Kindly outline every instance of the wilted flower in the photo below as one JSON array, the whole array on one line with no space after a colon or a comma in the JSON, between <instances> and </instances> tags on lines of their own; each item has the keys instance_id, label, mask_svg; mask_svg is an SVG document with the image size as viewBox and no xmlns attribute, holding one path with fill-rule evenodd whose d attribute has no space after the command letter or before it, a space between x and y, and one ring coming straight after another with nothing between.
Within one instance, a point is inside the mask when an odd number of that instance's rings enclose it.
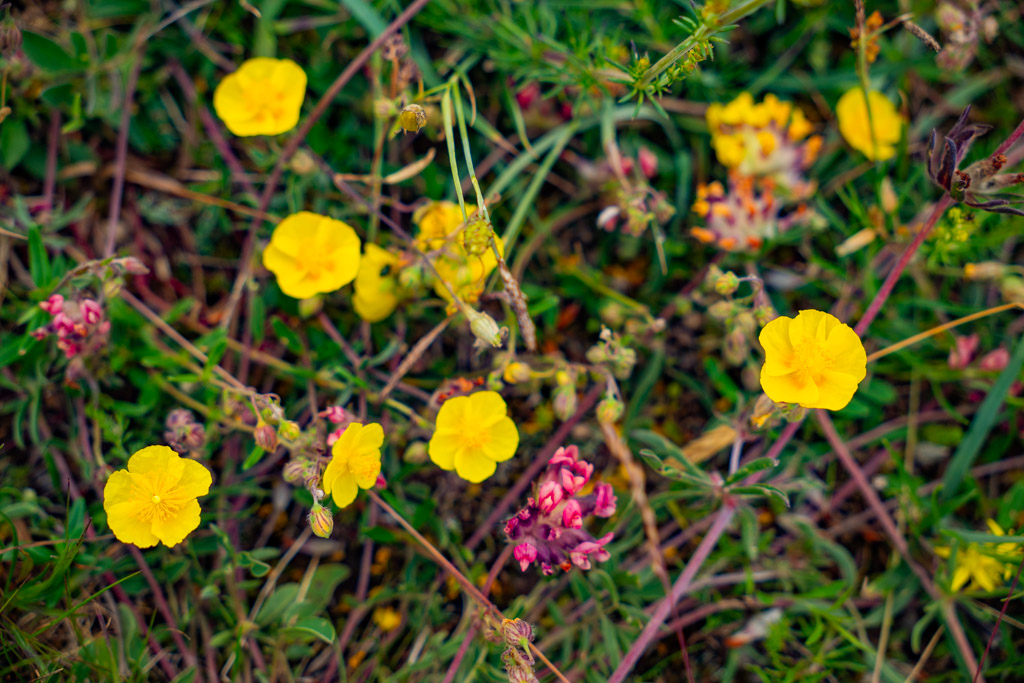
<instances>
[{"instance_id":1,"label":"wilted flower","mask_svg":"<svg viewBox=\"0 0 1024 683\"><path fill-rule=\"evenodd\" d=\"M426 112L423 107L417 104L409 104L400 111L399 118L399 123L401 127L405 132L416 133L426 124L427 118Z\"/></svg>"},{"instance_id":2,"label":"wilted flower","mask_svg":"<svg viewBox=\"0 0 1024 683\"><path fill-rule=\"evenodd\" d=\"M558 449L549 461L547 468L535 485L535 498L530 498L526 506L506 522L505 532L510 542L515 544L512 553L523 571L536 560L540 562L543 573L552 574L556 565L567 571L574 565L584 569L590 569L592 559L600 562L609 559L610 555L604 547L614 536L610 533L596 540L583 527L583 519L588 516L611 517L616 510L616 498L610 485L600 482L589 495L580 495L593 474L593 465L580 459L577 446Z\"/></svg>"},{"instance_id":3,"label":"wilted flower","mask_svg":"<svg viewBox=\"0 0 1024 683\"><path fill-rule=\"evenodd\" d=\"M760 333L759 340L766 353L766 359L760 374L762 388L773 401L780 403L796 403L805 408L822 408L830 410L840 410L848 404L866 374L866 355L863 344L853 329L830 314L814 310L802 310L796 318L780 317L767 324Z\"/></svg>"},{"instance_id":4,"label":"wilted flower","mask_svg":"<svg viewBox=\"0 0 1024 683\"><path fill-rule=\"evenodd\" d=\"M214 92L214 110L232 133L239 136L276 135L291 130L298 122L306 88L306 74L295 62L286 59L282 60L261 57L247 60L234 72L224 77Z\"/></svg>"},{"instance_id":5,"label":"wilted flower","mask_svg":"<svg viewBox=\"0 0 1024 683\"><path fill-rule=\"evenodd\" d=\"M896 152L895 146L901 138L904 124L904 120L890 100L881 93L873 90L865 96L863 88L855 87L846 92L837 103L836 108L840 132L849 145L863 154L871 161L884 161L894 156Z\"/></svg>"},{"instance_id":6,"label":"wilted flower","mask_svg":"<svg viewBox=\"0 0 1024 683\"><path fill-rule=\"evenodd\" d=\"M969 105L962 113L954 126L943 138L943 142L939 143L936 130L931 135L928 162L928 172L933 182L946 191L951 198L968 206L988 211L1024 216L1024 211L1011 207L1011 203L1019 203L1020 199L997 198L985 200L980 196L996 195L1012 185L1024 183L1024 173L999 173L1008 160L1003 154L995 155L975 162L962 171L958 169L975 138L987 133L992 127L986 124L968 123Z\"/></svg>"},{"instance_id":7,"label":"wilted flower","mask_svg":"<svg viewBox=\"0 0 1024 683\"><path fill-rule=\"evenodd\" d=\"M167 446L149 446L138 451L130 457L126 470L118 470L112 473L105 484L103 503L108 525L118 540L144 548L152 547L160 541L170 548L176 545L200 524L200 506L196 497L208 494L212 479L209 470L197 461L183 458Z\"/></svg>"},{"instance_id":8,"label":"wilted flower","mask_svg":"<svg viewBox=\"0 0 1024 683\"><path fill-rule=\"evenodd\" d=\"M453 397L443 403L436 419L436 430L429 443L429 458L447 472L453 470L462 478L473 483L478 483L495 474L497 463L507 461L514 455L519 443L519 434L515 424L508 416L506 403L496 391L482 391L470 395Z\"/></svg>"},{"instance_id":9,"label":"wilted flower","mask_svg":"<svg viewBox=\"0 0 1024 683\"><path fill-rule=\"evenodd\" d=\"M803 173L816 159L822 143L821 136L809 136L813 129L801 109L770 94L760 103L755 103L751 94L744 92L727 104L710 104L706 112L706 119L712 135L712 145L720 162L728 168L746 176L754 176L769 181L780 193L797 198L807 197L813 190L813 184L804 179Z\"/></svg>"},{"instance_id":10,"label":"wilted flower","mask_svg":"<svg viewBox=\"0 0 1024 683\"><path fill-rule=\"evenodd\" d=\"M301 211L286 218L275 228L270 241L263 253L263 265L275 275L283 293L297 299L305 299L320 293L333 292L356 278L360 262L360 240L353 228L341 221L307 211Z\"/></svg>"}]
</instances>

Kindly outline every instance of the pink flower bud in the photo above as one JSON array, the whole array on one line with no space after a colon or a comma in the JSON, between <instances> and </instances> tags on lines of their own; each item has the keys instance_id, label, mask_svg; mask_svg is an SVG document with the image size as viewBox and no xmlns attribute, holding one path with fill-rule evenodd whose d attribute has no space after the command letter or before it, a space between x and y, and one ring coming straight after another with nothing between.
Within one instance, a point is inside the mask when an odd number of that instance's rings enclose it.
<instances>
[{"instance_id":1,"label":"pink flower bud","mask_svg":"<svg viewBox=\"0 0 1024 683\"><path fill-rule=\"evenodd\" d=\"M345 428L340 428L331 432L327 437L327 446L330 447L341 437L345 430Z\"/></svg>"},{"instance_id":2,"label":"pink flower bud","mask_svg":"<svg viewBox=\"0 0 1024 683\"><path fill-rule=\"evenodd\" d=\"M548 481L541 485L538 496L538 506L543 514L550 513L562 500L565 492L559 483L552 481Z\"/></svg>"},{"instance_id":3,"label":"pink flower bud","mask_svg":"<svg viewBox=\"0 0 1024 683\"><path fill-rule=\"evenodd\" d=\"M53 294L45 301L40 303L39 306L41 309L54 316L62 312L64 301L64 297L59 294Z\"/></svg>"},{"instance_id":4,"label":"pink flower bud","mask_svg":"<svg viewBox=\"0 0 1024 683\"><path fill-rule=\"evenodd\" d=\"M266 451L271 452L276 450L278 441L276 432L273 427L261 421L254 430L254 438L256 445Z\"/></svg>"},{"instance_id":5,"label":"pink flower bud","mask_svg":"<svg viewBox=\"0 0 1024 683\"><path fill-rule=\"evenodd\" d=\"M374 487L378 489L383 489L387 487L387 482L384 476L379 473L375 482Z\"/></svg>"},{"instance_id":6,"label":"pink flower bud","mask_svg":"<svg viewBox=\"0 0 1024 683\"><path fill-rule=\"evenodd\" d=\"M540 97L541 93L539 85L535 82L527 85L516 93L515 97L521 109L527 109Z\"/></svg>"},{"instance_id":7,"label":"pink flower bud","mask_svg":"<svg viewBox=\"0 0 1024 683\"><path fill-rule=\"evenodd\" d=\"M69 336L74 332L75 324L66 314L59 310L54 316L53 324L59 336Z\"/></svg>"},{"instance_id":8,"label":"pink flower bud","mask_svg":"<svg viewBox=\"0 0 1024 683\"><path fill-rule=\"evenodd\" d=\"M574 499L569 501L563 509L562 514L562 521L564 526L568 528L578 529L582 528L582 514L581 507L578 501Z\"/></svg>"},{"instance_id":9,"label":"pink flower bud","mask_svg":"<svg viewBox=\"0 0 1024 683\"><path fill-rule=\"evenodd\" d=\"M89 299L84 299L80 305L81 312L84 322L88 325L94 325L98 323L102 317L102 310L99 304L95 300Z\"/></svg>"},{"instance_id":10,"label":"pink flower bud","mask_svg":"<svg viewBox=\"0 0 1024 683\"><path fill-rule=\"evenodd\" d=\"M617 500L611 485L606 483L598 483L595 488L596 500L594 514L599 517L606 518L610 517L615 514Z\"/></svg>"},{"instance_id":11,"label":"pink flower bud","mask_svg":"<svg viewBox=\"0 0 1024 683\"><path fill-rule=\"evenodd\" d=\"M604 208L598 215L596 222L597 226L602 229L610 232L615 230L621 211L620 207L613 205Z\"/></svg>"},{"instance_id":12,"label":"pink flower bud","mask_svg":"<svg viewBox=\"0 0 1024 683\"><path fill-rule=\"evenodd\" d=\"M1006 367L1010 358L1009 352L1006 348L1000 347L982 357L979 361L979 368L988 371L999 371Z\"/></svg>"},{"instance_id":13,"label":"pink flower bud","mask_svg":"<svg viewBox=\"0 0 1024 683\"><path fill-rule=\"evenodd\" d=\"M133 274L145 274L149 273L149 269L142 261L135 257L127 257L114 261L124 268L126 272Z\"/></svg>"},{"instance_id":14,"label":"pink flower bud","mask_svg":"<svg viewBox=\"0 0 1024 683\"><path fill-rule=\"evenodd\" d=\"M44 326L45 327L38 328L32 331L31 334L35 339L40 341L44 339L48 336L49 332L48 327Z\"/></svg>"},{"instance_id":15,"label":"pink flower bud","mask_svg":"<svg viewBox=\"0 0 1024 683\"><path fill-rule=\"evenodd\" d=\"M649 179L654 177L657 173L658 161L657 157L648 147L641 147L638 153L638 161L643 175Z\"/></svg>"},{"instance_id":16,"label":"pink flower bud","mask_svg":"<svg viewBox=\"0 0 1024 683\"><path fill-rule=\"evenodd\" d=\"M535 547L529 543L523 543L516 546L513 551L513 556L520 564L521 570L525 571L528 566L537 559L537 551Z\"/></svg>"}]
</instances>

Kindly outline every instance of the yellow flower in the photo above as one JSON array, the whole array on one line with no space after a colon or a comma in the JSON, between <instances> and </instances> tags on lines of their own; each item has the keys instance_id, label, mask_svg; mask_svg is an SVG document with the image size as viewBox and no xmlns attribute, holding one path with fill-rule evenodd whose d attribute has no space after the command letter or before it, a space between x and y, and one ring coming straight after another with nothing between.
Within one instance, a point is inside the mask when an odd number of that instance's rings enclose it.
<instances>
[{"instance_id":1,"label":"yellow flower","mask_svg":"<svg viewBox=\"0 0 1024 683\"><path fill-rule=\"evenodd\" d=\"M389 632L398 628L402 621L401 616L397 610L389 607L379 607L374 610L372 618L375 624L384 632Z\"/></svg>"},{"instance_id":2,"label":"yellow flower","mask_svg":"<svg viewBox=\"0 0 1024 683\"><path fill-rule=\"evenodd\" d=\"M457 204L449 201L436 201L419 208L413 215L413 220L418 225L417 244L422 251L436 252L432 261L441 281L435 279L434 288L438 296L449 302L453 299L444 282L466 303L475 303L483 291L485 279L497 266L497 259L489 247L480 257L468 254L463 243L464 226L460 229L464 221L462 213ZM504 257L503 241L495 234L494 239L499 252ZM471 216L477 210L475 205L466 205L467 215Z\"/></svg>"},{"instance_id":3,"label":"yellow flower","mask_svg":"<svg viewBox=\"0 0 1024 683\"><path fill-rule=\"evenodd\" d=\"M130 457L126 470L117 470L110 475L104 487L104 505L108 525L118 540L144 548L152 547L160 541L170 548L176 545L200 524L200 506L196 497L208 494L212 479L209 470L199 462L181 457L168 446L149 446L138 451Z\"/></svg>"},{"instance_id":4,"label":"yellow flower","mask_svg":"<svg viewBox=\"0 0 1024 683\"><path fill-rule=\"evenodd\" d=\"M303 211L287 217L276 227L269 243L263 253L263 265L275 274L279 286L285 294L297 299L306 299L317 294L335 291L355 279L360 264L360 241L353 228L341 221L310 212Z\"/></svg>"},{"instance_id":5,"label":"yellow flower","mask_svg":"<svg viewBox=\"0 0 1024 683\"><path fill-rule=\"evenodd\" d=\"M895 146L901 138L904 121L891 101L878 91L869 91L866 102L863 89L858 87L846 92L837 103L836 108L840 132L849 145L864 154L869 160L882 161L889 159L895 155ZM870 107L870 127L869 124L868 107Z\"/></svg>"},{"instance_id":6,"label":"yellow flower","mask_svg":"<svg viewBox=\"0 0 1024 683\"><path fill-rule=\"evenodd\" d=\"M355 498L359 488L366 489L373 487L381 470L381 456L380 451L384 438L382 426L375 423L364 425L352 422L332 446L332 459L326 468L323 476L324 490L327 494L331 494L336 504L342 508L352 503Z\"/></svg>"},{"instance_id":7,"label":"yellow flower","mask_svg":"<svg viewBox=\"0 0 1024 683\"><path fill-rule=\"evenodd\" d=\"M866 353L861 340L851 328L830 314L814 310L802 310L796 318L780 317L768 323L761 331L759 340L766 353L766 359L760 375L761 385L767 396L777 403L797 403L803 407L839 410L847 405L866 374Z\"/></svg>"},{"instance_id":8,"label":"yellow flower","mask_svg":"<svg viewBox=\"0 0 1024 683\"><path fill-rule=\"evenodd\" d=\"M513 420L508 417L506 403L498 393L491 391L482 391L471 395L451 398L444 402L437 416L435 432L429 443L429 458L443 470L455 470L459 477L473 483L480 483L495 473L497 463L507 461L514 455L519 443L519 435Z\"/></svg>"},{"instance_id":9,"label":"yellow flower","mask_svg":"<svg viewBox=\"0 0 1024 683\"><path fill-rule=\"evenodd\" d=\"M234 72L226 76L218 85L214 93L214 107L217 114L232 133L239 136L274 135L290 131L298 122L302 103L304 99L307 79L304 70L293 61L268 58L254 58L246 61Z\"/></svg>"},{"instance_id":10,"label":"yellow flower","mask_svg":"<svg viewBox=\"0 0 1024 683\"><path fill-rule=\"evenodd\" d=\"M427 251L439 248L448 238L454 236L454 232L464 221L462 212L458 204L445 200L443 201L433 201L417 209L413 215L413 222L418 226L417 241L421 250ZM466 205L466 215L471 217L476 210L476 205Z\"/></svg>"},{"instance_id":11,"label":"yellow flower","mask_svg":"<svg viewBox=\"0 0 1024 683\"><path fill-rule=\"evenodd\" d=\"M398 256L374 244L367 243L354 284L355 292L353 302L356 313L363 319L369 322L378 322L390 316L397 306L399 301L397 294L398 284L395 273L400 260Z\"/></svg>"},{"instance_id":12,"label":"yellow flower","mask_svg":"<svg viewBox=\"0 0 1024 683\"><path fill-rule=\"evenodd\" d=\"M986 543L982 544L970 543L965 547L961 547L957 551L951 584L952 590L959 591L970 579L972 588L979 588L985 591L992 592L1012 576L1013 565L990 555L993 553L1003 555L1012 555L1018 551L1018 546L1013 543ZM991 533L998 536L1005 536L1005 531L991 518L987 523ZM951 547L935 547L936 555L947 558L952 554Z\"/></svg>"}]
</instances>

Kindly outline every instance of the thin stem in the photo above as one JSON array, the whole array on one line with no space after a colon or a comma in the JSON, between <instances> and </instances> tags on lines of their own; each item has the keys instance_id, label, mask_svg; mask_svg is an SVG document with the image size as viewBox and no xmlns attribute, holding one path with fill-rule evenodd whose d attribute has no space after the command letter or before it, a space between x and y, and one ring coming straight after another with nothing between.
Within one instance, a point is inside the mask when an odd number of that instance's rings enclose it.
<instances>
[{"instance_id":1,"label":"thin stem","mask_svg":"<svg viewBox=\"0 0 1024 683\"><path fill-rule=\"evenodd\" d=\"M727 502L718 512L714 522L673 586L670 594L660 601L655 611L642 631L610 678L608 683L622 683L632 670L647 647L656 636L658 631L679 599L688 592L697 573L712 551L730 523L735 513L735 507Z\"/></svg>"},{"instance_id":2,"label":"thin stem","mask_svg":"<svg viewBox=\"0 0 1024 683\"><path fill-rule=\"evenodd\" d=\"M989 308L937 326L926 331L912 336L873 353L867 356L867 362L872 362L927 338L969 322L1011 309L1024 309L1024 303L1018 302L1009 302L1009 303Z\"/></svg>"},{"instance_id":3,"label":"thin stem","mask_svg":"<svg viewBox=\"0 0 1024 683\"><path fill-rule=\"evenodd\" d=\"M145 43L140 43L137 48L135 60L128 77L122 108L119 131L115 155L115 171L110 201L110 207L104 251L104 257L109 257L113 255L115 246L117 227L119 221L124 188L127 160L127 151L131 114L132 103L137 85L145 50Z\"/></svg>"},{"instance_id":4,"label":"thin stem","mask_svg":"<svg viewBox=\"0 0 1024 683\"><path fill-rule=\"evenodd\" d=\"M1024 570L1024 557L1023 555L1015 575L996 622L988 639L985 649L979 662L975 673L972 679L972 683L976 683L981 673L984 664L1000 625L1005 615L1008 605L1012 598L1020 577L1022 568Z\"/></svg>"},{"instance_id":5,"label":"thin stem","mask_svg":"<svg viewBox=\"0 0 1024 683\"><path fill-rule=\"evenodd\" d=\"M152 591L156 605L168 627L171 636L188 666L197 667L197 659L195 653L186 645L176 620L167 602L160 584L156 579L140 549L135 545L128 543L126 545L133 556L140 570Z\"/></svg>"}]
</instances>

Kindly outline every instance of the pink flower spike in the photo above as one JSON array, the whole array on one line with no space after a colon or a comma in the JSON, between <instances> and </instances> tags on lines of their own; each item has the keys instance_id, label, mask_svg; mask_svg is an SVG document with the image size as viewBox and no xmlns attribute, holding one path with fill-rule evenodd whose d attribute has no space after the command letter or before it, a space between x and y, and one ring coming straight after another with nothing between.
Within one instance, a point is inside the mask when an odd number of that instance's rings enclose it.
<instances>
[{"instance_id":1,"label":"pink flower spike","mask_svg":"<svg viewBox=\"0 0 1024 683\"><path fill-rule=\"evenodd\" d=\"M611 485L606 483L598 483L595 488L596 500L594 512L593 514L599 517L608 518L615 514L617 500Z\"/></svg>"},{"instance_id":2,"label":"pink flower spike","mask_svg":"<svg viewBox=\"0 0 1024 683\"><path fill-rule=\"evenodd\" d=\"M59 294L53 294L45 301L40 303L39 307L43 310L52 315L56 315L62 311L64 300L63 296Z\"/></svg>"},{"instance_id":3,"label":"pink flower spike","mask_svg":"<svg viewBox=\"0 0 1024 683\"><path fill-rule=\"evenodd\" d=\"M1005 348L1001 347L988 353L979 360L979 368L986 371L999 371L1006 367L1010 359L1009 351Z\"/></svg>"},{"instance_id":4,"label":"pink flower spike","mask_svg":"<svg viewBox=\"0 0 1024 683\"><path fill-rule=\"evenodd\" d=\"M546 514L551 512L562 500L565 493L561 485L553 481L548 481L541 485L538 497L538 506L542 513Z\"/></svg>"},{"instance_id":5,"label":"pink flower spike","mask_svg":"<svg viewBox=\"0 0 1024 683\"><path fill-rule=\"evenodd\" d=\"M88 325L94 325L99 322L102 317L102 310L100 306L95 300L89 299L84 299L80 305L81 312L84 322Z\"/></svg>"},{"instance_id":6,"label":"pink flower spike","mask_svg":"<svg viewBox=\"0 0 1024 683\"><path fill-rule=\"evenodd\" d=\"M638 159L641 170L644 176L649 179L656 175L658 166L658 160L656 155L647 147L641 147L638 153Z\"/></svg>"},{"instance_id":7,"label":"pink flower spike","mask_svg":"<svg viewBox=\"0 0 1024 683\"><path fill-rule=\"evenodd\" d=\"M516 546L513 551L514 558L520 563L521 571L525 571L530 564L537 559L537 551L535 547L529 543L523 543Z\"/></svg>"},{"instance_id":8,"label":"pink flower spike","mask_svg":"<svg viewBox=\"0 0 1024 683\"><path fill-rule=\"evenodd\" d=\"M549 461L549 466L567 465L570 466L578 460L578 448L574 445L567 447L560 447L555 453Z\"/></svg>"},{"instance_id":9,"label":"pink flower spike","mask_svg":"<svg viewBox=\"0 0 1024 683\"><path fill-rule=\"evenodd\" d=\"M581 507L578 501L574 499L569 501L563 509L562 514L562 519L563 525L567 528L571 528L578 529L582 528L582 512Z\"/></svg>"},{"instance_id":10,"label":"pink flower spike","mask_svg":"<svg viewBox=\"0 0 1024 683\"><path fill-rule=\"evenodd\" d=\"M68 316L61 311L58 311L54 316L53 324L58 334L64 336L70 335L74 332L75 324Z\"/></svg>"},{"instance_id":11,"label":"pink flower spike","mask_svg":"<svg viewBox=\"0 0 1024 683\"><path fill-rule=\"evenodd\" d=\"M579 544L570 552L570 558L574 564L582 569L587 570L591 568L590 557L593 554L593 559L599 562L604 562L610 558L610 554L603 546L613 538L613 534L610 533L594 542L586 541Z\"/></svg>"}]
</instances>

